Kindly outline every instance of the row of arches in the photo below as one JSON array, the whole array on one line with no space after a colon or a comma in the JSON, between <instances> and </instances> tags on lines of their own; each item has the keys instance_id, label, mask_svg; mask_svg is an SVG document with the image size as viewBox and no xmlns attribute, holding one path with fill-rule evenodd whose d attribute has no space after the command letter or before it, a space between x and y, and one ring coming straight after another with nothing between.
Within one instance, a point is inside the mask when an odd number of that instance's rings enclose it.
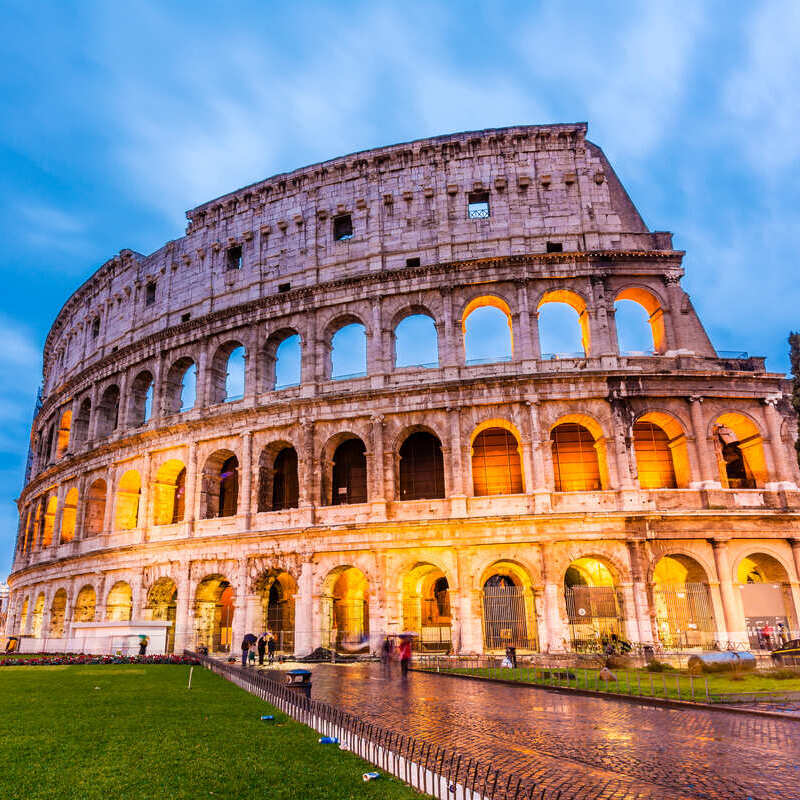
<instances>
[{"instance_id":1,"label":"row of arches","mask_svg":"<svg viewBox=\"0 0 800 800\"><path fill-rule=\"evenodd\" d=\"M710 647L725 626L705 568L696 558L681 552L672 552L655 559L647 586L647 604L653 638L667 648ZM629 638L637 623L634 599L626 594L615 565L600 555L582 555L569 562L562 575L559 612L571 650L595 649L611 638ZM66 588L58 588L51 598L46 629L44 591L23 597L18 632L38 638L64 638L67 622L130 621L135 613L143 619L170 621L167 647L173 650L178 610L178 584L164 575L153 582L143 596L141 610L136 612L131 584L121 580L112 584L101 607L94 586L87 584L78 590L70 610ZM510 646L534 651L542 647L540 628L544 615L541 591L524 565L517 561L500 559L487 566L478 578L480 604L472 610L480 616L483 650L494 651ZM332 568L320 583L317 636L322 646L342 652L360 652L375 648L375 636L386 631L371 630L378 594L368 575L352 563ZM449 575L440 565L423 560L416 563L397 579L400 598L398 625L417 634L420 648L428 652L459 650ZM773 555L754 551L740 559L731 578L738 591L736 601L754 647L758 647L763 626L797 631L798 622L786 569ZM197 582L189 603L190 646L207 648L213 652L229 652L233 646L234 614L244 607L242 593L223 573L210 573ZM280 651L295 652L297 627L309 626L309 620L296 620L297 580L288 570L273 568L262 572L253 582L248 593L254 601L246 623L253 629L271 631Z\"/></svg>"},{"instance_id":2,"label":"row of arches","mask_svg":"<svg viewBox=\"0 0 800 800\"><path fill-rule=\"evenodd\" d=\"M606 438L600 425L587 415L564 416L549 431L549 450L552 467L552 489L557 492L590 492L612 488ZM688 488L692 473L686 436L678 420L662 411L641 414L630 427L632 461L640 487L646 490ZM481 424L471 436L470 463L473 497L519 494L532 489L532 476L526 475L520 436L513 425L501 419ZM720 484L732 489L762 487L768 478L762 438L753 421L743 415L728 412L719 416L714 427ZM444 499L448 491L442 442L432 429L416 425L398 445L396 463L396 500ZM322 450L320 500L323 505L359 504L369 501L367 444L353 433L340 433L331 438ZM84 536L96 535L106 530L134 530L142 524L142 479L138 469L127 469L117 481L112 520L105 518L110 486L99 476L88 487L84 515ZM256 509L258 513L298 508L301 494L300 459L292 443L279 440L263 448L258 459ZM198 482L200 520L233 516L239 512L240 464L238 456L229 450L217 450L205 460ZM171 458L159 465L151 484L152 514L149 522L157 526L181 523L187 518L187 470L182 460ZM35 501L22 517L20 546L23 553L52 546L59 500L52 492ZM75 538L78 512L78 489L71 486L64 496L58 542L68 543Z\"/></svg>"},{"instance_id":3,"label":"row of arches","mask_svg":"<svg viewBox=\"0 0 800 800\"><path fill-rule=\"evenodd\" d=\"M160 390L156 392L156 379L151 369L139 370L125 391L119 382L104 386L93 410L91 397L83 397L77 406L63 411L39 432L35 450L39 467L63 457L72 448L92 438L105 438L120 429L129 430L148 423L155 412L157 401L164 416L189 411L200 401L207 406L244 398L248 373L246 345L235 338L215 348L203 375L198 373L198 358L188 354L177 357L165 372ZM575 290L556 289L543 292L536 307L539 347L542 358L588 356L593 351L586 300ZM461 314L465 365L509 361L515 358L513 316L509 302L501 295L483 295L468 301ZM618 292L615 302L619 310L618 331L621 352L660 353L666 350L662 303L652 290L631 286ZM367 318L349 311L328 323L322 337L323 378L336 380L367 375L367 340L371 334ZM395 315L390 332L394 367L439 367L441 325L426 306L412 305ZM299 331L288 326L269 335L261 351L258 382L262 390L279 390L301 384L303 342Z\"/></svg>"}]
</instances>

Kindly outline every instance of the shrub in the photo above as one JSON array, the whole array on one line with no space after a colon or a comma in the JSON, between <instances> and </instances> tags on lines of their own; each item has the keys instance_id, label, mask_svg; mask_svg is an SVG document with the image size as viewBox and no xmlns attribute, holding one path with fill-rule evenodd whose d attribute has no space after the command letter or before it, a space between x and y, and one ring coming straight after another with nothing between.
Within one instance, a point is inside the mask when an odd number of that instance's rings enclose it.
<instances>
[{"instance_id":1,"label":"shrub","mask_svg":"<svg viewBox=\"0 0 800 800\"><path fill-rule=\"evenodd\" d=\"M660 673L663 672L673 672L677 671L673 666L665 662L661 662L656 660L652 660L647 666L647 671L650 672Z\"/></svg>"}]
</instances>

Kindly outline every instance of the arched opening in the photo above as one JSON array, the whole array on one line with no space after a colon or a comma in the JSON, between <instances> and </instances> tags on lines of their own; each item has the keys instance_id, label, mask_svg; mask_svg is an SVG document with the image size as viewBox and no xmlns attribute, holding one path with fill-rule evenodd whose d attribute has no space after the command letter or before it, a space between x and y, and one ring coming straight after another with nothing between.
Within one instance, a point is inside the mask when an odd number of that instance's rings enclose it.
<instances>
[{"instance_id":1,"label":"arched opening","mask_svg":"<svg viewBox=\"0 0 800 800\"><path fill-rule=\"evenodd\" d=\"M603 487L603 476L601 472L601 455L597 450L603 446L602 438L596 438L592 430L581 422L564 421L554 426L550 432L555 492L600 491Z\"/></svg>"},{"instance_id":2,"label":"arched opening","mask_svg":"<svg viewBox=\"0 0 800 800\"><path fill-rule=\"evenodd\" d=\"M661 412L648 412L638 418L634 426L634 444L639 482L642 488L686 488L690 485L691 476L686 435L682 425L671 415ZM656 429L651 439L651 432L641 425L652 426Z\"/></svg>"},{"instance_id":3,"label":"arched opening","mask_svg":"<svg viewBox=\"0 0 800 800\"><path fill-rule=\"evenodd\" d=\"M172 365L168 372L164 388L163 408L165 414L183 413L195 407L196 397L197 367L193 360L188 357L182 357Z\"/></svg>"},{"instance_id":4,"label":"arched opening","mask_svg":"<svg viewBox=\"0 0 800 800\"><path fill-rule=\"evenodd\" d=\"M440 439L428 431L417 431L410 434L404 441L399 450L400 500L436 499L445 497L443 456Z\"/></svg>"},{"instance_id":5,"label":"arched opening","mask_svg":"<svg viewBox=\"0 0 800 800\"><path fill-rule=\"evenodd\" d=\"M73 613L73 622L94 622L96 610L96 592L92 585L85 585L80 590L77 596Z\"/></svg>"},{"instance_id":6,"label":"arched opening","mask_svg":"<svg viewBox=\"0 0 800 800\"><path fill-rule=\"evenodd\" d=\"M139 523L139 508L141 492L141 479L137 470L128 470L121 477L118 484L116 496L115 530L132 530L137 528Z\"/></svg>"},{"instance_id":7,"label":"arched opening","mask_svg":"<svg viewBox=\"0 0 800 800\"><path fill-rule=\"evenodd\" d=\"M403 630L415 632L418 636L418 646L420 650L428 652L449 652L452 648L452 638L451 625L452 621L448 580L441 569L429 563L416 565L403 579L402 599L403 607Z\"/></svg>"},{"instance_id":8,"label":"arched opening","mask_svg":"<svg viewBox=\"0 0 800 800\"><path fill-rule=\"evenodd\" d=\"M262 450L259 461L258 512L266 512L298 507L299 501L298 461L296 450L286 442L276 442L269 445Z\"/></svg>"},{"instance_id":9,"label":"arched opening","mask_svg":"<svg viewBox=\"0 0 800 800\"><path fill-rule=\"evenodd\" d=\"M74 428L73 439L76 444L81 444L87 441L89 433L90 420L91 416L91 399L85 398L80 404L78 414L74 422Z\"/></svg>"},{"instance_id":10,"label":"arched opening","mask_svg":"<svg viewBox=\"0 0 800 800\"><path fill-rule=\"evenodd\" d=\"M238 508L238 458L229 450L220 450L213 453L207 460L203 471L200 504L201 504L201 518L206 519L235 516Z\"/></svg>"},{"instance_id":11,"label":"arched opening","mask_svg":"<svg viewBox=\"0 0 800 800\"><path fill-rule=\"evenodd\" d=\"M736 413L725 413L718 417L714 426L714 436L719 465L721 482L724 488L739 489L749 489L762 488L768 480L762 437L756 425L746 416Z\"/></svg>"},{"instance_id":12,"label":"arched opening","mask_svg":"<svg viewBox=\"0 0 800 800\"><path fill-rule=\"evenodd\" d=\"M31 538L30 542L31 546L31 550L41 546L42 522L44 515L44 508L46 503L47 495L37 501L33 521L33 529L31 533Z\"/></svg>"},{"instance_id":13,"label":"arched opening","mask_svg":"<svg viewBox=\"0 0 800 800\"><path fill-rule=\"evenodd\" d=\"M231 652L232 625L234 609L234 591L228 580L220 575L212 575L203 579L198 585L195 598L195 626L197 647L207 647L209 652Z\"/></svg>"},{"instance_id":14,"label":"arched opening","mask_svg":"<svg viewBox=\"0 0 800 800\"><path fill-rule=\"evenodd\" d=\"M40 593L37 598L33 608L31 623L31 635L36 638L42 638L42 633L45 603L45 597L44 593Z\"/></svg>"},{"instance_id":15,"label":"arched opening","mask_svg":"<svg viewBox=\"0 0 800 800\"><path fill-rule=\"evenodd\" d=\"M418 367L433 368L438 367L439 363L437 330L433 318L426 314L418 313L407 316L400 321L394 329L395 367Z\"/></svg>"},{"instance_id":16,"label":"arched opening","mask_svg":"<svg viewBox=\"0 0 800 800\"><path fill-rule=\"evenodd\" d=\"M55 434L55 428L53 424L50 424L47 434L45 442L43 454L44 458L44 463L51 463L53 456L53 446Z\"/></svg>"},{"instance_id":17,"label":"arched opening","mask_svg":"<svg viewBox=\"0 0 800 800\"><path fill-rule=\"evenodd\" d=\"M210 392L209 401L212 404L235 401L243 398L245 390L245 367L246 355L244 346L240 342L232 341L218 348L211 362L209 388Z\"/></svg>"},{"instance_id":18,"label":"arched opening","mask_svg":"<svg viewBox=\"0 0 800 800\"><path fill-rule=\"evenodd\" d=\"M166 525L175 524L183 521L185 513L186 470L184 465L179 459L169 459L160 466L156 474L153 486L153 519L154 525Z\"/></svg>"},{"instance_id":19,"label":"arched opening","mask_svg":"<svg viewBox=\"0 0 800 800\"><path fill-rule=\"evenodd\" d=\"M152 414L153 384L153 377L151 373L145 370L138 374L131 385L129 412L129 426L139 426L148 422Z\"/></svg>"},{"instance_id":20,"label":"arched opening","mask_svg":"<svg viewBox=\"0 0 800 800\"><path fill-rule=\"evenodd\" d=\"M537 650L536 618L530 579L526 572L514 563L501 561L494 564L487 570L482 579L482 603L484 646L487 651L503 650L508 647L530 650Z\"/></svg>"},{"instance_id":21,"label":"arched opening","mask_svg":"<svg viewBox=\"0 0 800 800\"><path fill-rule=\"evenodd\" d=\"M301 384L302 351L301 338L295 329L285 328L272 334L268 339L265 346L266 368L266 388L270 390L280 390Z\"/></svg>"},{"instance_id":22,"label":"arched opening","mask_svg":"<svg viewBox=\"0 0 800 800\"><path fill-rule=\"evenodd\" d=\"M126 582L122 581L118 581L111 588L107 596L106 609L106 621L130 621L132 617L132 590L130 585Z\"/></svg>"},{"instance_id":23,"label":"arched opening","mask_svg":"<svg viewBox=\"0 0 800 800\"><path fill-rule=\"evenodd\" d=\"M741 597L747 632L751 647L758 649L776 647L791 636L790 631L796 631L798 627L794 609L788 573L781 563L774 557L764 553L752 553L741 560L737 566L736 579Z\"/></svg>"},{"instance_id":24,"label":"arched opening","mask_svg":"<svg viewBox=\"0 0 800 800\"><path fill-rule=\"evenodd\" d=\"M646 355L666 352L666 342L663 310L657 297L647 290L635 287L622 290L617 296L615 302L615 320L619 352L628 355Z\"/></svg>"},{"instance_id":25,"label":"arched opening","mask_svg":"<svg viewBox=\"0 0 800 800\"><path fill-rule=\"evenodd\" d=\"M146 603L145 616L147 620L171 622L171 626L167 630L166 652L171 654L174 650L175 629L177 602L177 587L174 581L168 577L161 577L153 583L148 592Z\"/></svg>"},{"instance_id":26,"label":"arched opening","mask_svg":"<svg viewBox=\"0 0 800 800\"><path fill-rule=\"evenodd\" d=\"M519 445L514 433L503 427L483 427L474 437L471 454L474 496L481 496L518 494L524 492Z\"/></svg>"},{"instance_id":27,"label":"arched opening","mask_svg":"<svg viewBox=\"0 0 800 800\"><path fill-rule=\"evenodd\" d=\"M341 327L330 337L331 380L341 380L362 377L367 375L366 328L362 323L354 321L348 323Z\"/></svg>"},{"instance_id":28,"label":"arched opening","mask_svg":"<svg viewBox=\"0 0 800 800\"><path fill-rule=\"evenodd\" d=\"M61 588L57 590L53 598L50 611L49 638L63 638L65 630L65 620L67 597L66 589Z\"/></svg>"},{"instance_id":29,"label":"arched opening","mask_svg":"<svg viewBox=\"0 0 800 800\"><path fill-rule=\"evenodd\" d=\"M25 597L22 604L20 615L19 629L18 630L19 635L24 635L28 633L27 625L28 621L29 605L29 598Z\"/></svg>"},{"instance_id":30,"label":"arched opening","mask_svg":"<svg viewBox=\"0 0 800 800\"><path fill-rule=\"evenodd\" d=\"M43 523L41 544L42 550L50 547L53 543L55 519L57 508L57 495L49 495L46 503Z\"/></svg>"},{"instance_id":31,"label":"arched opening","mask_svg":"<svg viewBox=\"0 0 800 800\"><path fill-rule=\"evenodd\" d=\"M256 590L260 598L261 606L261 630L270 633L275 641L277 650L284 653L294 653L295 601L297 585L294 579L288 572L275 569L264 573L256 584Z\"/></svg>"},{"instance_id":32,"label":"arched opening","mask_svg":"<svg viewBox=\"0 0 800 800\"><path fill-rule=\"evenodd\" d=\"M572 648L577 651L591 651L602 650L609 640L614 641L621 636L623 619L622 614L622 605L616 589L614 577L606 564L594 557L584 557L572 562L566 571L564 580L566 609L571 633Z\"/></svg>"},{"instance_id":33,"label":"arched opening","mask_svg":"<svg viewBox=\"0 0 800 800\"><path fill-rule=\"evenodd\" d=\"M60 543L66 543L73 541L75 537L78 496L78 491L77 487L71 487L65 495L62 517L60 536Z\"/></svg>"},{"instance_id":34,"label":"arched opening","mask_svg":"<svg viewBox=\"0 0 800 800\"><path fill-rule=\"evenodd\" d=\"M103 393L97 409L98 418L97 425L97 437L102 438L109 436L117 429L119 422L120 391L116 385L111 385L105 389Z\"/></svg>"},{"instance_id":35,"label":"arched opening","mask_svg":"<svg viewBox=\"0 0 800 800\"><path fill-rule=\"evenodd\" d=\"M540 346L543 359L585 357L591 354L589 319L585 301L575 292L568 290L553 290L545 293L537 306Z\"/></svg>"},{"instance_id":36,"label":"arched opening","mask_svg":"<svg viewBox=\"0 0 800 800\"><path fill-rule=\"evenodd\" d=\"M367 477L366 448L362 440L358 438L350 438L339 444L333 455L332 474L332 490L331 505L363 503L367 502Z\"/></svg>"},{"instance_id":37,"label":"arched opening","mask_svg":"<svg viewBox=\"0 0 800 800\"><path fill-rule=\"evenodd\" d=\"M511 361L513 357L513 329L510 308L501 298L493 296L483 296L474 299L467 304L462 317L462 328L464 337L465 361L466 365L472 365Z\"/></svg>"},{"instance_id":38,"label":"arched opening","mask_svg":"<svg viewBox=\"0 0 800 800\"><path fill-rule=\"evenodd\" d=\"M675 649L698 646L709 647L713 645L716 628L706 573L702 566L693 558L680 554L671 554L661 558L655 566L652 584L652 593L656 632L659 640L664 647Z\"/></svg>"},{"instance_id":39,"label":"arched opening","mask_svg":"<svg viewBox=\"0 0 800 800\"><path fill-rule=\"evenodd\" d=\"M87 536L97 535L103 532L107 494L107 488L105 480L99 478L94 481L90 485L87 497L85 516L85 531Z\"/></svg>"},{"instance_id":40,"label":"arched opening","mask_svg":"<svg viewBox=\"0 0 800 800\"><path fill-rule=\"evenodd\" d=\"M369 650L369 588L367 578L361 570L351 566L336 568L326 579L322 597L323 609L323 646L343 652L360 652Z\"/></svg>"},{"instance_id":41,"label":"arched opening","mask_svg":"<svg viewBox=\"0 0 800 800\"><path fill-rule=\"evenodd\" d=\"M67 452L69 447L71 426L72 426L72 414L71 410L66 410L61 416L57 433L56 448L56 458L60 460Z\"/></svg>"}]
</instances>

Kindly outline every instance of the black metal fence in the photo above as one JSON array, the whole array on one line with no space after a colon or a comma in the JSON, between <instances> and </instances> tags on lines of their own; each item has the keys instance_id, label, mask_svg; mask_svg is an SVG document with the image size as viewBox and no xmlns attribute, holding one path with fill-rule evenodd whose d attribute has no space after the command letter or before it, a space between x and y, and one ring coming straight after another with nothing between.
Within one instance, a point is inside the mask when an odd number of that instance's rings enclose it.
<instances>
[{"instance_id":1,"label":"black metal fence","mask_svg":"<svg viewBox=\"0 0 800 800\"><path fill-rule=\"evenodd\" d=\"M197 658L204 666L323 735L338 738L341 747L397 777L418 790L440 800L549 800L570 799L561 790L548 788L522 777L504 773L485 763L433 744L367 722L328 703L307 698L295 689L277 682L264 673L186 651L187 655Z\"/></svg>"}]
</instances>

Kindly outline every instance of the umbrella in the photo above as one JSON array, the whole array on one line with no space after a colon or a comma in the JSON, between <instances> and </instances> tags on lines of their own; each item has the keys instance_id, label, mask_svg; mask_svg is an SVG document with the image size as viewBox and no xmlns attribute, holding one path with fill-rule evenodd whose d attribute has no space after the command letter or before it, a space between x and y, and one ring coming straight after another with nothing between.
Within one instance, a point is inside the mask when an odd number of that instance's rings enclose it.
<instances>
[{"instance_id":1,"label":"umbrella","mask_svg":"<svg viewBox=\"0 0 800 800\"><path fill-rule=\"evenodd\" d=\"M244 636L244 641L248 643L249 644L253 644L257 642L257 638L253 633L249 633Z\"/></svg>"},{"instance_id":2,"label":"umbrella","mask_svg":"<svg viewBox=\"0 0 800 800\"><path fill-rule=\"evenodd\" d=\"M399 634L400 638L412 638L417 637L420 635L416 632L412 631L406 631Z\"/></svg>"}]
</instances>

